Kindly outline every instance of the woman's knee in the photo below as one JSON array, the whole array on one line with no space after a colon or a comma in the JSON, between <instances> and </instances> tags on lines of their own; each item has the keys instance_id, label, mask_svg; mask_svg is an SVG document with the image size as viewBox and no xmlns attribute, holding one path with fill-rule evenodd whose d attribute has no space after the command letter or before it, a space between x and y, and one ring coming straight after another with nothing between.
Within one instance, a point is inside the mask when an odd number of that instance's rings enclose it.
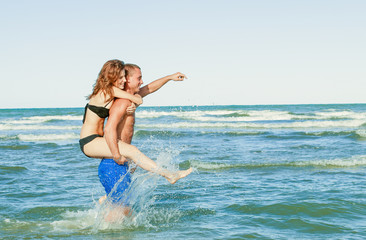
<instances>
[{"instance_id":1,"label":"woman's knee","mask_svg":"<svg viewBox=\"0 0 366 240\"><path fill-rule=\"evenodd\" d=\"M139 151L138 148L132 145L125 143L121 141L119 141L119 145L120 153L123 155L124 152L126 156L130 156L135 154Z\"/></svg>"}]
</instances>

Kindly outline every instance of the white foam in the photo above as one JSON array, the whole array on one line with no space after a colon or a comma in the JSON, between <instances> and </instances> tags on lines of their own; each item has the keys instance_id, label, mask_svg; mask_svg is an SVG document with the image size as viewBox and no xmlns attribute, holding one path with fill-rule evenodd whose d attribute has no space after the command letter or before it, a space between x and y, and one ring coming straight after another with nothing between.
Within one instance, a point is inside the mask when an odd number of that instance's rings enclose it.
<instances>
[{"instance_id":1,"label":"white foam","mask_svg":"<svg viewBox=\"0 0 366 240\"><path fill-rule=\"evenodd\" d=\"M318 119L327 119L335 118L354 119L366 119L366 113L364 112L343 111L342 111L330 110L329 111L319 112L317 112L315 113Z\"/></svg>"},{"instance_id":2,"label":"white foam","mask_svg":"<svg viewBox=\"0 0 366 240\"><path fill-rule=\"evenodd\" d=\"M176 128L239 128L243 129L247 128L268 129L294 128L300 128L298 129L307 128L330 128L343 127L354 128L359 127L365 123L365 120L345 120L341 121L306 121L296 122L274 123L256 123L246 122L228 123L206 122L195 123L189 122L181 122L162 124L137 124L136 126L139 128L144 128L148 129L155 128L165 129Z\"/></svg>"},{"instance_id":3,"label":"white foam","mask_svg":"<svg viewBox=\"0 0 366 240\"><path fill-rule=\"evenodd\" d=\"M297 122L278 124L269 124L269 127L273 126L272 125L276 128L326 128L333 127L331 128L338 127L349 127L353 128L358 127L365 123L366 121L366 120L343 120L341 121L311 121Z\"/></svg>"},{"instance_id":4,"label":"white foam","mask_svg":"<svg viewBox=\"0 0 366 240\"><path fill-rule=\"evenodd\" d=\"M19 134L18 137L21 141L52 141L73 139L77 139L79 138L79 134L69 133L65 133L67 134L47 134L43 135L25 134Z\"/></svg>"},{"instance_id":5,"label":"white foam","mask_svg":"<svg viewBox=\"0 0 366 240\"><path fill-rule=\"evenodd\" d=\"M144 110L142 111L138 111L136 114L137 117L142 118L156 118L166 116L173 116L181 118L191 118L198 117L206 115L214 115L218 116L236 113L238 112L243 113L243 111L231 111L227 110L207 111L198 111L200 110L194 111L150 111Z\"/></svg>"},{"instance_id":6,"label":"white foam","mask_svg":"<svg viewBox=\"0 0 366 240\"><path fill-rule=\"evenodd\" d=\"M41 122L37 120L19 119L21 120L5 120L1 122L1 123L9 125L27 124L37 124Z\"/></svg>"},{"instance_id":7,"label":"white foam","mask_svg":"<svg viewBox=\"0 0 366 240\"><path fill-rule=\"evenodd\" d=\"M81 125L79 126L65 126L47 125L20 125L4 124L0 124L0 130L64 130L81 129Z\"/></svg>"},{"instance_id":8,"label":"white foam","mask_svg":"<svg viewBox=\"0 0 366 240\"><path fill-rule=\"evenodd\" d=\"M66 232L72 230L79 230L87 228L93 225L97 216L98 212L98 208L95 208L83 211L78 211L74 212L68 211L67 212L63 214L63 220L55 221L51 223L51 227L52 226L54 231L61 232Z\"/></svg>"},{"instance_id":9,"label":"white foam","mask_svg":"<svg viewBox=\"0 0 366 240\"><path fill-rule=\"evenodd\" d=\"M1 123L8 124L16 124L14 125L23 124L37 124L42 123L53 120L62 120L66 121L73 120L81 121L82 120L82 116L68 115L56 115L52 116L38 116L28 117L24 117L20 119L14 120L16 119L7 119L2 121Z\"/></svg>"},{"instance_id":10,"label":"white foam","mask_svg":"<svg viewBox=\"0 0 366 240\"><path fill-rule=\"evenodd\" d=\"M294 165L299 166L309 166L307 165L315 166L319 166L326 167L330 166L339 167L351 167L362 166L366 165L366 155L360 155L356 156L353 156L349 158L342 158L326 160L320 160L306 161L295 163L294 164Z\"/></svg>"},{"instance_id":11,"label":"white foam","mask_svg":"<svg viewBox=\"0 0 366 240\"><path fill-rule=\"evenodd\" d=\"M216 111L181 111L179 112L175 111L169 112L159 111L161 112L155 111L142 111L137 113L136 116L139 118L155 118L167 116L171 116L178 117L184 119L188 119L200 121L248 121L271 120L291 120L292 115L285 111L274 111L270 110L258 111L246 111L240 110L236 111L222 110ZM231 114L238 114L238 117L234 116L230 117L221 117L227 115ZM242 116L247 115L249 116Z\"/></svg>"},{"instance_id":12,"label":"white foam","mask_svg":"<svg viewBox=\"0 0 366 240\"><path fill-rule=\"evenodd\" d=\"M363 138L366 138L366 129L358 129L360 130L356 130L356 134Z\"/></svg>"},{"instance_id":13,"label":"white foam","mask_svg":"<svg viewBox=\"0 0 366 240\"><path fill-rule=\"evenodd\" d=\"M262 111L248 111L249 116L248 120L251 121L266 121L271 120L269 121L280 120L290 120L294 117L289 112L285 111L278 111L268 110L264 110Z\"/></svg>"},{"instance_id":14,"label":"white foam","mask_svg":"<svg viewBox=\"0 0 366 240\"><path fill-rule=\"evenodd\" d=\"M198 161L194 160L190 161L191 168L197 169L214 170L229 168L234 167L234 165L227 164L223 163L203 162Z\"/></svg>"},{"instance_id":15,"label":"white foam","mask_svg":"<svg viewBox=\"0 0 366 240\"><path fill-rule=\"evenodd\" d=\"M261 162L257 163L253 162L240 164L232 164L213 162L203 162L195 160L191 160L190 163L191 166L199 170L217 171L219 170L223 171L226 169L241 168L245 168L276 167L282 166L291 167L334 167L338 168L339 167L351 167L366 166L366 155L356 155L358 156L353 156L349 158L325 159L318 159L306 161L293 161L265 162Z\"/></svg>"},{"instance_id":16,"label":"white foam","mask_svg":"<svg viewBox=\"0 0 366 240\"><path fill-rule=\"evenodd\" d=\"M326 120L339 119L362 120L366 120L366 113L364 112L342 111L330 110L319 112L312 113L301 115L296 115L286 111L264 110L250 110L246 111L242 110L231 111L227 110L209 111L173 111L169 112L165 111L151 111L143 110L136 114L137 118L154 118L171 116L176 117L183 119L205 122L209 121L214 122L237 122L266 121L272 121L299 120L297 119L306 120ZM237 116L229 116L225 117L225 115L231 115L233 114L237 114Z\"/></svg>"},{"instance_id":17,"label":"white foam","mask_svg":"<svg viewBox=\"0 0 366 240\"><path fill-rule=\"evenodd\" d=\"M82 116L80 115L77 116L73 115L55 115L51 116L36 116L23 118L21 119L35 121L39 121L43 122L53 120L82 120Z\"/></svg>"}]
</instances>

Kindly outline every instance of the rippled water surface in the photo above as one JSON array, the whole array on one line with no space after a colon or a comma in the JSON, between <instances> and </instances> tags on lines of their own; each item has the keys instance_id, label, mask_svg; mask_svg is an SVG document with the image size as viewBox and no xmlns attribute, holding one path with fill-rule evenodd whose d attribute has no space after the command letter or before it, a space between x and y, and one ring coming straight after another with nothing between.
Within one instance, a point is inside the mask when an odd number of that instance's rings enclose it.
<instances>
[{"instance_id":1,"label":"rippled water surface","mask_svg":"<svg viewBox=\"0 0 366 240\"><path fill-rule=\"evenodd\" d=\"M139 169L133 175L133 183L130 190L133 197L133 215L115 223L105 222L103 215L107 206L98 204L98 199L105 194L99 181L97 171L100 160L87 158L80 152L78 141L83 109L4 109L0 111L0 239L23 239L38 238L63 239L250 239L366 239L366 104L349 105L215 106L189 107L140 107L136 113L137 118L133 143L142 151L160 164L172 169L194 167L194 173L172 186L164 179Z\"/></svg>"}]
</instances>

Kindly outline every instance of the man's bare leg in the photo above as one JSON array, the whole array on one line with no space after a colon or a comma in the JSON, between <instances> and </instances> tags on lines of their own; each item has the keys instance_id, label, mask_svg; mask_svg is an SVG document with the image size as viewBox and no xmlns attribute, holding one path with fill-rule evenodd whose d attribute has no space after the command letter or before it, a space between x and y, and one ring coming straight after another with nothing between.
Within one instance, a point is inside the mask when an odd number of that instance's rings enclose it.
<instances>
[{"instance_id":1,"label":"man's bare leg","mask_svg":"<svg viewBox=\"0 0 366 240\"><path fill-rule=\"evenodd\" d=\"M121 221L125 217L129 215L131 210L129 207L117 206L110 206L109 210L108 208L108 213L106 214L104 218L106 222L113 223Z\"/></svg>"},{"instance_id":2,"label":"man's bare leg","mask_svg":"<svg viewBox=\"0 0 366 240\"><path fill-rule=\"evenodd\" d=\"M107 195L105 195L101 197L98 201L101 206L103 202L107 199Z\"/></svg>"}]
</instances>

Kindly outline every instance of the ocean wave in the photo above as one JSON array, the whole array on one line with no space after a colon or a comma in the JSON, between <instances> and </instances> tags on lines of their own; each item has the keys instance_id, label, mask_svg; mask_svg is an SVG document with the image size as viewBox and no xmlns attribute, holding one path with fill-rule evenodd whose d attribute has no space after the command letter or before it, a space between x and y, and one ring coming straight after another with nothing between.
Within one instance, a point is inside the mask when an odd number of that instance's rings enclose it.
<instances>
[{"instance_id":1,"label":"ocean wave","mask_svg":"<svg viewBox=\"0 0 366 240\"><path fill-rule=\"evenodd\" d=\"M64 121L73 120L82 120L82 116L80 115L54 115L52 116L36 116L21 118L24 120L38 121L45 122L52 120L66 120Z\"/></svg>"},{"instance_id":2,"label":"ocean wave","mask_svg":"<svg viewBox=\"0 0 366 240\"><path fill-rule=\"evenodd\" d=\"M1 123L6 124L12 124L16 125L21 124L34 124L47 122L63 120L61 121L73 121L75 120L80 121L82 120L82 116L80 115L77 116L73 115L54 115L52 116L40 116L24 117L20 119L7 119L2 121Z\"/></svg>"},{"instance_id":3,"label":"ocean wave","mask_svg":"<svg viewBox=\"0 0 366 240\"><path fill-rule=\"evenodd\" d=\"M245 122L231 123L209 122L203 122L199 123L195 122L179 122L163 124L153 124L155 123L147 124L138 124L137 127L149 129L154 128L163 128L167 129L172 128L240 128L244 129L248 128L265 129L270 129L293 128L330 128L347 127L354 128L362 126L366 120L344 120L342 121L307 121L275 123L255 123Z\"/></svg>"},{"instance_id":4,"label":"ocean wave","mask_svg":"<svg viewBox=\"0 0 366 240\"><path fill-rule=\"evenodd\" d=\"M275 121L298 120L366 120L366 112L355 112L347 110L341 111L330 110L318 112L300 113L296 113L287 111L269 110L239 110L233 111L229 110L203 111L198 110L196 111L151 111L143 110L136 114L137 118L156 118L169 116L187 120L202 121L225 122L240 122L247 121L245 122L262 121Z\"/></svg>"},{"instance_id":5,"label":"ocean wave","mask_svg":"<svg viewBox=\"0 0 366 240\"><path fill-rule=\"evenodd\" d=\"M330 110L326 111L320 112L316 112L315 115L320 119L366 119L366 113L364 112L343 111Z\"/></svg>"},{"instance_id":6,"label":"ocean wave","mask_svg":"<svg viewBox=\"0 0 366 240\"><path fill-rule=\"evenodd\" d=\"M187 131L188 132L180 131L173 131L145 130L136 130L134 134L135 137L144 137L148 136L165 137L173 137L198 136L213 135L218 136L216 135L223 136L246 136L257 135L268 134L268 132L260 131L206 131L194 132L194 133Z\"/></svg>"},{"instance_id":7,"label":"ocean wave","mask_svg":"<svg viewBox=\"0 0 366 240\"><path fill-rule=\"evenodd\" d=\"M173 116L183 118L198 116L209 115L219 116L222 115L234 114L239 112L240 113L246 114L245 112L240 110L240 111L223 110L209 111L200 110L194 111L155 111L141 110L143 111L139 111L135 114L140 118L156 118L166 116Z\"/></svg>"},{"instance_id":8,"label":"ocean wave","mask_svg":"<svg viewBox=\"0 0 366 240\"><path fill-rule=\"evenodd\" d=\"M16 173L21 172L29 169L25 168L27 167L21 166L10 166L0 165L0 170L2 173L3 174L10 173L14 173L14 172Z\"/></svg>"},{"instance_id":9,"label":"ocean wave","mask_svg":"<svg viewBox=\"0 0 366 240\"><path fill-rule=\"evenodd\" d=\"M286 201L277 203L263 204L258 203L242 204L232 204L227 207L228 210L247 214L254 214L256 215L269 212L276 215L290 215L295 216L299 214L299 213L318 218L331 215L336 216L340 214L350 214L349 210L354 209L354 205L357 205L362 208L365 205L355 202L350 202L346 204L340 199L335 198L333 203L326 202L308 201ZM319 222L316 223L319 224Z\"/></svg>"},{"instance_id":10,"label":"ocean wave","mask_svg":"<svg viewBox=\"0 0 366 240\"><path fill-rule=\"evenodd\" d=\"M236 137L237 136L248 136L259 135L263 135L268 134L268 132L262 131L248 131L242 132L244 131L202 131L197 134L199 135L215 135L215 136L219 135Z\"/></svg>"},{"instance_id":11,"label":"ocean wave","mask_svg":"<svg viewBox=\"0 0 366 240\"><path fill-rule=\"evenodd\" d=\"M237 111L239 112L230 113L221 115L224 117L248 117L251 115L247 114L249 113L243 112Z\"/></svg>"},{"instance_id":12,"label":"ocean wave","mask_svg":"<svg viewBox=\"0 0 366 240\"><path fill-rule=\"evenodd\" d=\"M365 138L366 138L366 129L358 129L360 130L356 130L355 133L358 137Z\"/></svg>"},{"instance_id":13,"label":"ocean wave","mask_svg":"<svg viewBox=\"0 0 366 240\"><path fill-rule=\"evenodd\" d=\"M288 112L284 111L262 110L264 111L248 111L242 110L232 111L228 110L206 111L176 111L169 112L163 111L140 111L136 114L137 118L155 118L171 116L183 119L199 121L214 121L218 122L237 121L253 121L276 120L291 120L292 116Z\"/></svg>"},{"instance_id":14,"label":"ocean wave","mask_svg":"<svg viewBox=\"0 0 366 240\"><path fill-rule=\"evenodd\" d=\"M66 130L81 129L81 125L77 126L68 125L64 126L48 125L16 125L4 124L0 124L0 130Z\"/></svg>"},{"instance_id":15,"label":"ocean wave","mask_svg":"<svg viewBox=\"0 0 366 240\"><path fill-rule=\"evenodd\" d=\"M340 136L349 137L355 139L362 140L366 139L366 129L356 129L358 130L342 131L336 131L338 130L331 131L327 131L309 132L301 132L297 133L297 134L305 136L327 137L331 137L333 136L335 137Z\"/></svg>"},{"instance_id":16,"label":"ocean wave","mask_svg":"<svg viewBox=\"0 0 366 240\"><path fill-rule=\"evenodd\" d=\"M17 139L17 136L15 135L7 135L3 134L5 135L0 135L0 140L13 140Z\"/></svg>"},{"instance_id":17,"label":"ocean wave","mask_svg":"<svg viewBox=\"0 0 366 240\"><path fill-rule=\"evenodd\" d=\"M300 135L313 136L344 136L351 135L357 132L355 131L322 131L318 132L308 132L300 133Z\"/></svg>"},{"instance_id":18,"label":"ocean wave","mask_svg":"<svg viewBox=\"0 0 366 240\"><path fill-rule=\"evenodd\" d=\"M138 130L134 132L134 137L144 137L148 136L173 137L179 137L188 135L192 135L191 134L187 132L188 133L172 131L167 131L149 130Z\"/></svg>"},{"instance_id":19,"label":"ocean wave","mask_svg":"<svg viewBox=\"0 0 366 240\"><path fill-rule=\"evenodd\" d=\"M79 139L79 134L69 133L65 133L67 134L47 134L43 135L25 134L19 134L18 137L21 141L51 141L75 139Z\"/></svg>"},{"instance_id":20,"label":"ocean wave","mask_svg":"<svg viewBox=\"0 0 366 240\"><path fill-rule=\"evenodd\" d=\"M23 150L30 149L31 147L27 145L0 145L0 149L4 149L17 150Z\"/></svg>"},{"instance_id":21,"label":"ocean wave","mask_svg":"<svg viewBox=\"0 0 366 240\"><path fill-rule=\"evenodd\" d=\"M350 158L328 159L319 160L299 161L272 162L264 163L263 162L259 163L247 163L235 164L212 162L204 162L196 160L192 160L187 163L181 163L186 167L188 164L194 168L198 170L215 171L221 171L235 169L240 169L244 168L245 169L279 167L319 167L332 168L351 167L366 166L366 155L359 156L354 156Z\"/></svg>"}]
</instances>

